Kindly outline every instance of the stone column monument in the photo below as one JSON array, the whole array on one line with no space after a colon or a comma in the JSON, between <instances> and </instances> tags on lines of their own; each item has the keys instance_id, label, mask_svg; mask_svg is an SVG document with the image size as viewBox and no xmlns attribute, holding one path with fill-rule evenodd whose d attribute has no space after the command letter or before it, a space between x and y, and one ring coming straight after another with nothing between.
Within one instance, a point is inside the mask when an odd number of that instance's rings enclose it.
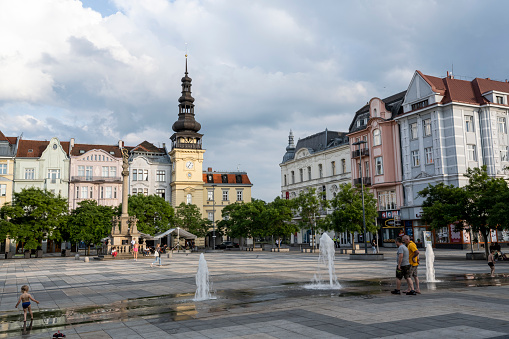
<instances>
[{"instance_id":1,"label":"stone column monument","mask_svg":"<svg viewBox=\"0 0 509 339\"><path fill-rule=\"evenodd\" d=\"M120 218L116 216L113 217L112 223L113 225L111 233L112 243L108 248L108 253L110 253L112 245L116 247L120 255L124 253L129 253L131 248L131 241L134 240L139 243L139 233L137 229L137 218L134 216L129 217L128 212L128 192L129 170L128 158L129 158L128 150L126 148L122 148L122 156L123 160L122 169L122 178L123 182L122 191L122 209Z\"/></svg>"}]
</instances>

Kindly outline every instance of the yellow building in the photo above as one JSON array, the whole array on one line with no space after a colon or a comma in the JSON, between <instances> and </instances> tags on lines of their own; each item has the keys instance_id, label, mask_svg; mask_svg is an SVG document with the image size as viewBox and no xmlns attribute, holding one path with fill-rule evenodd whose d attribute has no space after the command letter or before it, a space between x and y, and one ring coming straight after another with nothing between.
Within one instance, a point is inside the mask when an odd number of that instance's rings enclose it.
<instances>
[{"instance_id":1,"label":"yellow building","mask_svg":"<svg viewBox=\"0 0 509 339\"><path fill-rule=\"evenodd\" d=\"M205 149L202 148L202 140L203 134L198 133L202 125L195 120L194 99L191 95L191 83L192 79L188 76L186 55L186 63L185 74L182 80L182 94L179 100L179 107L178 120L173 124L172 128L175 133L171 137L171 149L169 153L172 165L171 182L171 201L174 208L183 202L189 204L195 204L199 208L203 217L215 222L222 219L221 212L223 207L236 202L251 202L251 183L246 172L212 172L211 167L207 171L203 171ZM214 226L206 239L198 239L196 245L200 246L212 244ZM216 244L221 243L222 239L216 238Z\"/></svg>"},{"instance_id":2,"label":"yellow building","mask_svg":"<svg viewBox=\"0 0 509 339\"><path fill-rule=\"evenodd\" d=\"M0 207L6 203L12 201L13 184L14 172L14 161L16 152L18 137L6 137L0 130Z\"/></svg>"}]
</instances>

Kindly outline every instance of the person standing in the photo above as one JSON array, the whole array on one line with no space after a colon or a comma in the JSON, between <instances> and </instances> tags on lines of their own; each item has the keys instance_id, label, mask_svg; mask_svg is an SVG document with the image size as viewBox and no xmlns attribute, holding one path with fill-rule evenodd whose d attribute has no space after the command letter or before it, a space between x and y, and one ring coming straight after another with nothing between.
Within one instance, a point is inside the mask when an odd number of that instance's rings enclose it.
<instances>
[{"instance_id":1,"label":"person standing","mask_svg":"<svg viewBox=\"0 0 509 339\"><path fill-rule=\"evenodd\" d=\"M153 267L153 264L158 262L158 265L161 266L162 266L161 260L160 245L161 244L157 244L156 248L154 252L155 259L154 262L151 263L151 267Z\"/></svg>"},{"instance_id":2,"label":"person standing","mask_svg":"<svg viewBox=\"0 0 509 339\"><path fill-rule=\"evenodd\" d=\"M401 237L396 237L396 244L398 248L396 257L397 261L396 278L396 289L390 292L393 294L401 294L400 288L401 286L401 281L404 277L406 279L408 286L409 292L405 293L408 295L417 295L413 288L413 284L409 274L410 267L409 262L409 252L407 248L403 243Z\"/></svg>"},{"instance_id":3,"label":"person standing","mask_svg":"<svg viewBox=\"0 0 509 339\"><path fill-rule=\"evenodd\" d=\"M27 315L27 311L29 312L32 320L33 320L33 315L30 301L33 301L39 304L39 301L35 300L28 292L29 291L29 287L27 285L23 285L21 288L21 294L16 305L15 306L16 309L21 302L22 304L24 315L24 321L26 322Z\"/></svg>"},{"instance_id":4,"label":"person standing","mask_svg":"<svg viewBox=\"0 0 509 339\"><path fill-rule=\"evenodd\" d=\"M133 250L134 260L137 261L138 254L139 248L139 246L137 242L134 242L133 246Z\"/></svg>"},{"instance_id":5,"label":"person standing","mask_svg":"<svg viewBox=\"0 0 509 339\"><path fill-rule=\"evenodd\" d=\"M372 249L372 253L375 254L377 254L377 243L375 238L373 238L371 242Z\"/></svg>"},{"instance_id":6,"label":"person standing","mask_svg":"<svg viewBox=\"0 0 509 339\"><path fill-rule=\"evenodd\" d=\"M494 256L495 250L491 250L491 251L488 257L488 265L490 266L491 272L491 277L494 277L495 265L494 261L495 263Z\"/></svg>"},{"instance_id":7,"label":"person standing","mask_svg":"<svg viewBox=\"0 0 509 339\"><path fill-rule=\"evenodd\" d=\"M418 274L419 258L419 252L415 243L411 241L409 236L405 235L402 239L408 249L409 253L410 274L410 278L414 280L415 292L420 295L420 290Z\"/></svg>"}]
</instances>

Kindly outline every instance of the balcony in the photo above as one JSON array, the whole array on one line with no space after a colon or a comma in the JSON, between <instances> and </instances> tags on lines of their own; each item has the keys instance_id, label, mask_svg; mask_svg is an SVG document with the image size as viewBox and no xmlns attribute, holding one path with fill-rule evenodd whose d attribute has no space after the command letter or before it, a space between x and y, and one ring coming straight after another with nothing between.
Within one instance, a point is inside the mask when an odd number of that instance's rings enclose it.
<instances>
[{"instance_id":1,"label":"balcony","mask_svg":"<svg viewBox=\"0 0 509 339\"><path fill-rule=\"evenodd\" d=\"M371 178L369 177L364 177L362 180L363 180L363 184L368 186L371 185ZM357 179L353 179L354 186L355 185L361 185L361 179L362 178L355 178Z\"/></svg>"},{"instance_id":2,"label":"balcony","mask_svg":"<svg viewBox=\"0 0 509 339\"><path fill-rule=\"evenodd\" d=\"M202 149L202 144L200 143L190 143L174 142L172 145L173 148L182 149Z\"/></svg>"},{"instance_id":3,"label":"balcony","mask_svg":"<svg viewBox=\"0 0 509 339\"><path fill-rule=\"evenodd\" d=\"M352 151L352 158L356 158L359 157L359 153L363 156L368 156L369 154L369 149L367 148L363 148L360 150L356 150Z\"/></svg>"},{"instance_id":4,"label":"balcony","mask_svg":"<svg viewBox=\"0 0 509 339\"><path fill-rule=\"evenodd\" d=\"M71 182L94 182L101 183L99 182L117 183L121 183L123 178L119 177L113 177L93 176L74 176L72 177L71 178Z\"/></svg>"}]
</instances>

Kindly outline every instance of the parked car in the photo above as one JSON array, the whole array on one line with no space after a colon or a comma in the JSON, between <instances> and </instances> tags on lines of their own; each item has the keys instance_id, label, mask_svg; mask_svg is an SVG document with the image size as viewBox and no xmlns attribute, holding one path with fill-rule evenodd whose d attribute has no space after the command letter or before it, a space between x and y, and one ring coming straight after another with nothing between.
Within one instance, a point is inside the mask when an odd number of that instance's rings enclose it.
<instances>
[{"instance_id":1,"label":"parked car","mask_svg":"<svg viewBox=\"0 0 509 339\"><path fill-rule=\"evenodd\" d=\"M225 241L218 245L216 245L216 249L220 249L235 248L239 248L239 244L231 241Z\"/></svg>"}]
</instances>

